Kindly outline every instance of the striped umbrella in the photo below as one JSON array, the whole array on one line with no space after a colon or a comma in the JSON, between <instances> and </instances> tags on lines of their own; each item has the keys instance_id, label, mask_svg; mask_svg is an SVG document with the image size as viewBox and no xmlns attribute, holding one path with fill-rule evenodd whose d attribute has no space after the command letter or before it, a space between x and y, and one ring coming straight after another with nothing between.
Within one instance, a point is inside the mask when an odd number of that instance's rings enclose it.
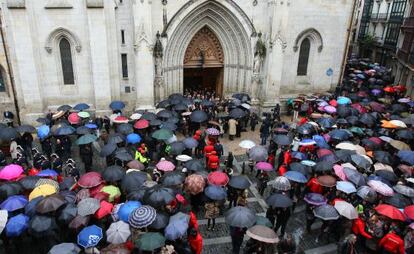
<instances>
[{"instance_id":1,"label":"striped umbrella","mask_svg":"<svg viewBox=\"0 0 414 254\"><path fill-rule=\"evenodd\" d=\"M153 207L146 205L144 205L134 210L129 216L128 221L132 228L144 228L152 224L156 218L156 211Z\"/></svg>"}]
</instances>

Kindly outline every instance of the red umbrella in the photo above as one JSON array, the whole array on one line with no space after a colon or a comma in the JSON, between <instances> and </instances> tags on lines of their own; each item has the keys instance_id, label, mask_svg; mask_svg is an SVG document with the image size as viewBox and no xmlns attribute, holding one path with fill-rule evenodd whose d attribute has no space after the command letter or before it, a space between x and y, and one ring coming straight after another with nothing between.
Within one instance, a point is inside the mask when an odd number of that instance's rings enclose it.
<instances>
[{"instance_id":1,"label":"red umbrella","mask_svg":"<svg viewBox=\"0 0 414 254\"><path fill-rule=\"evenodd\" d=\"M214 171L208 175L208 182L211 184L219 186L225 186L229 182L229 178L228 178L227 174L224 173L219 171Z\"/></svg>"},{"instance_id":2,"label":"red umbrella","mask_svg":"<svg viewBox=\"0 0 414 254\"><path fill-rule=\"evenodd\" d=\"M396 86L394 86L394 90L401 92L402 92L406 91L406 87L404 85L400 84Z\"/></svg>"},{"instance_id":3,"label":"red umbrella","mask_svg":"<svg viewBox=\"0 0 414 254\"><path fill-rule=\"evenodd\" d=\"M405 207L404 210L405 215L409 218L409 219L414 220L414 205L412 205Z\"/></svg>"},{"instance_id":4,"label":"red umbrella","mask_svg":"<svg viewBox=\"0 0 414 254\"><path fill-rule=\"evenodd\" d=\"M112 121L115 123L128 123L129 121L129 119L127 117L123 116L118 116Z\"/></svg>"},{"instance_id":5,"label":"red umbrella","mask_svg":"<svg viewBox=\"0 0 414 254\"><path fill-rule=\"evenodd\" d=\"M336 100L333 99L329 101L329 104L334 107L337 107L338 105Z\"/></svg>"},{"instance_id":6,"label":"red umbrella","mask_svg":"<svg viewBox=\"0 0 414 254\"><path fill-rule=\"evenodd\" d=\"M72 113L68 116L68 119L69 123L74 124L79 124L80 122L80 118L76 112Z\"/></svg>"},{"instance_id":7,"label":"red umbrella","mask_svg":"<svg viewBox=\"0 0 414 254\"><path fill-rule=\"evenodd\" d=\"M90 188L95 187L101 184L103 181L101 174L97 172L89 172L81 176L78 182L78 185L81 187L86 188Z\"/></svg>"},{"instance_id":8,"label":"red umbrella","mask_svg":"<svg viewBox=\"0 0 414 254\"><path fill-rule=\"evenodd\" d=\"M100 204L100 208L95 212L95 216L97 219L101 219L106 216L111 214L111 213L113 209L114 205L106 201L101 201Z\"/></svg>"},{"instance_id":9,"label":"red umbrella","mask_svg":"<svg viewBox=\"0 0 414 254\"><path fill-rule=\"evenodd\" d=\"M318 158L320 158L324 156L333 154L333 152L331 150L322 148L317 150L317 154Z\"/></svg>"},{"instance_id":10,"label":"red umbrella","mask_svg":"<svg viewBox=\"0 0 414 254\"><path fill-rule=\"evenodd\" d=\"M370 104L369 104L373 111L379 112L380 113L385 111L385 109L384 105L377 102L370 102Z\"/></svg>"},{"instance_id":11,"label":"red umbrella","mask_svg":"<svg viewBox=\"0 0 414 254\"><path fill-rule=\"evenodd\" d=\"M385 87L383 90L386 92L390 93L394 93L395 91L395 89L393 87L389 86Z\"/></svg>"},{"instance_id":12,"label":"red umbrella","mask_svg":"<svg viewBox=\"0 0 414 254\"><path fill-rule=\"evenodd\" d=\"M376 205L375 209L378 213L391 219L396 220L405 221L406 218L405 217L404 213L403 213L395 207L390 205L385 204L381 204L377 206Z\"/></svg>"},{"instance_id":13,"label":"red umbrella","mask_svg":"<svg viewBox=\"0 0 414 254\"><path fill-rule=\"evenodd\" d=\"M144 119L142 119L138 120L134 125L134 128L137 129L144 129L149 127L149 123L148 121Z\"/></svg>"},{"instance_id":14,"label":"red umbrella","mask_svg":"<svg viewBox=\"0 0 414 254\"><path fill-rule=\"evenodd\" d=\"M363 91L359 91L357 94L358 97L367 97L368 96L367 92Z\"/></svg>"},{"instance_id":15,"label":"red umbrella","mask_svg":"<svg viewBox=\"0 0 414 254\"><path fill-rule=\"evenodd\" d=\"M354 104L352 104L351 107L357 110L362 114L367 112L366 108L361 105L362 104L356 103Z\"/></svg>"},{"instance_id":16,"label":"red umbrella","mask_svg":"<svg viewBox=\"0 0 414 254\"><path fill-rule=\"evenodd\" d=\"M376 137L370 137L369 140L370 140L378 145L382 145L382 141L383 142L380 138Z\"/></svg>"}]
</instances>

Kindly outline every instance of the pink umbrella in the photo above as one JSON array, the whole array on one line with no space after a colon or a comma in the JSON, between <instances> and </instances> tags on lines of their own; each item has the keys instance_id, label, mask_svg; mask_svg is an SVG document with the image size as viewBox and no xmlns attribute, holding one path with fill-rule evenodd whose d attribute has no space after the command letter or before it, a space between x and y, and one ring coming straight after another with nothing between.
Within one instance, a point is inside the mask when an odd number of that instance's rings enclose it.
<instances>
[{"instance_id":1,"label":"pink umbrella","mask_svg":"<svg viewBox=\"0 0 414 254\"><path fill-rule=\"evenodd\" d=\"M320 158L324 156L333 154L333 151L332 151L328 149L322 148L317 150L317 154L318 158Z\"/></svg>"},{"instance_id":2,"label":"pink umbrella","mask_svg":"<svg viewBox=\"0 0 414 254\"><path fill-rule=\"evenodd\" d=\"M175 165L171 162L167 160L162 160L156 164L156 167L157 169L165 172L172 171L175 169Z\"/></svg>"},{"instance_id":3,"label":"pink umbrella","mask_svg":"<svg viewBox=\"0 0 414 254\"><path fill-rule=\"evenodd\" d=\"M343 167L340 165L337 164L333 166L334 171L335 173L341 180L346 181L347 179L345 173L343 171Z\"/></svg>"},{"instance_id":4,"label":"pink umbrella","mask_svg":"<svg viewBox=\"0 0 414 254\"><path fill-rule=\"evenodd\" d=\"M205 131L210 135L214 136L218 136L220 135L220 131L215 128L209 128Z\"/></svg>"},{"instance_id":5,"label":"pink umbrella","mask_svg":"<svg viewBox=\"0 0 414 254\"><path fill-rule=\"evenodd\" d=\"M80 118L76 112L72 113L68 116L68 121L72 124L79 124L80 122Z\"/></svg>"},{"instance_id":6,"label":"pink umbrella","mask_svg":"<svg viewBox=\"0 0 414 254\"><path fill-rule=\"evenodd\" d=\"M266 162L259 162L256 164L256 168L259 170L267 171L271 171L273 170L273 166L270 163Z\"/></svg>"},{"instance_id":7,"label":"pink umbrella","mask_svg":"<svg viewBox=\"0 0 414 254\"><path fill-rule=\"evenodd\" d=\"M394 192L393 189L384 183L380 181L374 180L369 180L367 184L374 190L379 193L383 195L384 196L393 196Z\"/></svg>"},{"instance_id":8,"label":"pink umbrella","mask_svg":"<svg viewBox=\"0 0 414 254\"><path fill-rule=\"evenodd\" d=\"M208 175L208 182L213 185L221 186L225 186L229 182L229 178L228 178L227 174L224 173L219 171L214 171Z\"/></svg>"},{"instance_id":9,"label":"pink umbrella","mask_svg":"<svg viewBox=\"0 0 414 254\"><path fill-rule=\"evenodd\" d=\"M330 114L335 113L336 113L336 108L333 106L327 105L329 106L325 106L324 109L324 111Z\"/></svg>"},{"instance_id":10,"label":"pink umbrella","mask_svg":"<svg viewBox=\"0 0 414 254\"><path fill-rule=\"evenodd\" d=\"M5 166L0 172L0 179L5 180L11 180L16 178L22 174L23 172L23 168L19 165L13 164L12 164Z\"/></svg>"}]
</instances>

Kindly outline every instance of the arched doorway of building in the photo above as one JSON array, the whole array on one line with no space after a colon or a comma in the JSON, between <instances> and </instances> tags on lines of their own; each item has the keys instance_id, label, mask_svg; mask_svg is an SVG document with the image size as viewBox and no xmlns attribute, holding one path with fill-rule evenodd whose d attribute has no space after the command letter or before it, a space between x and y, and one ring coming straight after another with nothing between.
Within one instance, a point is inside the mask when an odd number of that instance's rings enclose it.
<instances>
[{"instance_id":1,"label":"arched doorway of building","mask_svg":"<svg viewBox=\"0 0 414 254\"><path fill-rule=\"evenodd\" d=\"M222 47L216 35L206 26L205 26L196 33L190 42L186 50L184 60L184 91L199 90L205 90L213 92L220 96L222 95L223 87L224 61L224 56Z\"/></svg>"}]
</instances>

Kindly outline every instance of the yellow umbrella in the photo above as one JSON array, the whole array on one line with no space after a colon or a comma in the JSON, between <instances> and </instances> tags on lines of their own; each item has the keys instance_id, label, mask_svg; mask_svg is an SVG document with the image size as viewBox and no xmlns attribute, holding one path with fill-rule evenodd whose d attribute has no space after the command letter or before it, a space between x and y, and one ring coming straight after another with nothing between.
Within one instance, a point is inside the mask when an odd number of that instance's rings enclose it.
<instances>
[{"instance_id":1,"label":"yellow umbrella","mask_svg":"<svg viewBox=\"0 0 414 254\"><path fill-rule=\"evenodd\" d=\"M104 186L101 190L101 192L107 193L109 195L108 200L109 202L113 202L115 198L119 197L121 194L121 193L118 187L111 185L107 185L109 186Z\"/></svg>"},{"instance_id":2,"label":"yellow umbrella","mask_svg":"<svg viewBox=\"0 0 414 254\"><path fill-rule=\"evenodd\" d=\"M388 143L390 143L390 145L399 150L411 150L410 146L407 144L401 141L397 140L392 140Z\"/></svg>"},{"instance_id":3,"label":"yellow umbrella","mask_svg":"<svg viewBox=\"0 0 414 254\"><path fill-rule=\"evenodd\" d=\"M41 196L46 196L51 195L55 193L56 193L56 188L53 186L48 184L44 184L37 187L30 193L29 197L29 201L30 201L35 198Z\"/></svg>"}]
</instances>

